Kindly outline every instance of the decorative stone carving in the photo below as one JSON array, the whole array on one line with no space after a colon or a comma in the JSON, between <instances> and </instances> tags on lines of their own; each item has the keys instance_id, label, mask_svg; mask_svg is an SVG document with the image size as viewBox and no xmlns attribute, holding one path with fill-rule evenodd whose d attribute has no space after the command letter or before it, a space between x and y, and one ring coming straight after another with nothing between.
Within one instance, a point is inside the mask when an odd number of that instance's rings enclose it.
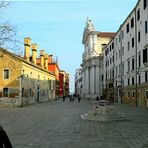
<instances>
[{"instance_id":1,"label":"decorative stone carving","mask_svg":"<svg viewBox=\"0 0 148 148\"><path fill-rule=\"evenodd\" d=\"M92 20L91 20L88 18L87 17L86 26L88 31L95 31L95 29L93 25Z\"/></svg>"}]
</instances>

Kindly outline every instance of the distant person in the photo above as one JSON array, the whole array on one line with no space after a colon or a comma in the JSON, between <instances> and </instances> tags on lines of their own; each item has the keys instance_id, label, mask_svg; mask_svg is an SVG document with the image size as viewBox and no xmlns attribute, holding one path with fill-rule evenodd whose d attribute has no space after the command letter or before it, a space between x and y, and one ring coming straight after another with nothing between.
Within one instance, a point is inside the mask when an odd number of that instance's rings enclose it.
<instances>
[{"instance_id":1,"label":"distant person","mask_svg":"<svg viewBox=\"0 0 148 148\"><path fill-rule=\"evenodd\" d=\"M81 99L80 96L78 96L78 100L79 104Z\"/></svg>"},{"instance_id":2,"label":"distant person","mask_svg":"<svg viewBox=\"0 0 148 148\"><path fill-rule=\"evenodd\" d=\"M72 102L74 102L75 98L75 94L73 94L72 98Z\"/></svg>"},{"instance_id":3,"label":"distant person","mask_svg":"<svg viewBox=\"0 0 148 148\"><path fill-rule=\"evenodd\" d=\"M99 96L97 96L96 99L96 101L99 101Z\"/></svg>"},{"instance_id":4,"label":"distant person","mask_svg":"<svg viewBox=\"0 0 148 148\"><path fill-rule=\"evenodd\" d=\"M0 148L13 148L9 139L7 135L5 130L0 126Z\"/></svg>"},{"instance_id":5,"label":"distant person","mask_svg":"<svg viewBox=\"0 0 148 148\"><path fill-rule=\"evenodd\" d=\"M63 94L63 103L65 100L65 96Z\"/></svg>"},{"instance_id":6,"label":"distant person","mask_svg":"<svg viewBox=\"0 0 148 148\"><path fill-rule=\"evenodd\" d=\"M72 99L72 95L70 95L69 100L71 103Z\"/></svg>"}]
</instances>

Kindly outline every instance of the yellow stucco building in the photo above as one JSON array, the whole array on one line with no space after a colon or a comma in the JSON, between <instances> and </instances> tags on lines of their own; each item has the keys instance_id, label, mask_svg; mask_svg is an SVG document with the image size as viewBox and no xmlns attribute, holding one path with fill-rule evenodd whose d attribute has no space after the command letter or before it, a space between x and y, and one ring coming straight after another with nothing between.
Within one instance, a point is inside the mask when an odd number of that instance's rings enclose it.
<instances>
[{"instance_id":1,"label":"yellow stucco building","mask_svg":"<svg viewBox=\"0 0 148 148\"><path fill-rule=\"evenodd\" d=\"M4 49L0 48L0 102L14 106L21 106L38 102L53 100L55 99L55 74L52 73L48 71L48 59L46 55L42 54L42 49L40 53L41 61L41 65L36 65L37 45L38 44L31 44L31 39L27 37L28 38L24 38L24 57L21 57L10 52ZM32 47L32 55L30 55L30 47Z\"/></svg>"}]
</instances>

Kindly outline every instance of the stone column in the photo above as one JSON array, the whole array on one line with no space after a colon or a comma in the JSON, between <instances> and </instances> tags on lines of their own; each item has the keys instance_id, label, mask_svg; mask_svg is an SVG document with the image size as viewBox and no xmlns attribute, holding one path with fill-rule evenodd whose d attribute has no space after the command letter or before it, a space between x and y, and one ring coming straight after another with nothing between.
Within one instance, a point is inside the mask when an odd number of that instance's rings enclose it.
<instances>
[{"instance_id":1,"label":"stone column","mask_svg":"<svg viewBox=\"0 0 148 148\"><path fill-rule=\"evenodd\" d=\"M89 92L89 71L88 66L85 71L85 77L86 75L85 84L85 94L88 94Z\"/></svg>"},{"instance_id":2,"label":"stone column","mask_svg":"<svg viewBox=\"0 0 148 148\"><path fill-rule=\"evenodd\" d=\"M84 96L85 92L85 81L86 77L85 79L86 75L85 77L85 71L83 71L82 74L82 93L81 91L82 98Z\"/></svg>"},{"instance_id":3,"label":"stone column","mask_svg":"<svg viewBox=\"0 0 148 148\"><path fill-rule=\"evenodd\" d=\"M94 88L95 90L94 85L94 75L95 77L94 69L94 65L92 65L90 71L90 92L92 95L93 97L94 93Z\"/></svg>"},{"instance_id":4,"label":"stone column","mask_svg":"<svg viewBox=\"0 0 148 148\"><path fill-rule=\"evenodd\" d=\"M101 76L99 74L100 70L99 72L99 67L100 66L96 65L96 93L99 94L100 84L99 78L100 80L99 76Z\"/></svg>"},{"instance_id":5,"label":"stone column","mask_svg":"<svg viewBox=\"0 0 148 148\"><path fill-rule=\"evenodd\" d=\"M96 65L94 65L94 94L96 94L96 86L97 88L96 83Z\"/></svg>"}]
</instances>

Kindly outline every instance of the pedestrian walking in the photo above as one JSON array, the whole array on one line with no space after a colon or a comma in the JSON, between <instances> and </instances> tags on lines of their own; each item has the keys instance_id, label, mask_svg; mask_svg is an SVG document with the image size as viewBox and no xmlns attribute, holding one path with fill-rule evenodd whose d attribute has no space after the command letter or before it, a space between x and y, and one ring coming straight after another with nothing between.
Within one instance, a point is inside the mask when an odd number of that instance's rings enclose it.
<instances>
[{"instance_id":1,"label":"pedestrian walking","mask_svg":"<svg viewBox=\"0 0 148 148\"><path fill-rule=\"evenodd\" d=\"M79 104L81 99L80 96L78 96L78 100Z\"/></svg>"},{"instance_id":2,"label":"pedestrian walking","mask_svg":"<svg viewBox=\"0 0 148 148\"><path fill-rule=\"evenodd\" d=\"M65 100L65 96L63 94L63 103Z\"/></svg>"},{"instance_id":3,"label":"pedestrian walking","mask_svg":"<svg viewBox=\"0 0 148 148\"><path fill-rule=\"evenodd\" d=\"M5 130L0 126L0 148L12 148L12 145L9 139Z\"/></svg>"},{"instance_id":4,"label":"pedestrian walking","mask_svg":"<svg viewBox=\"0 0 148 148\"><path fill-rule=\"evenodd\" d=\"M96 101L99 101L99 96L97 96L96 99Z\"/></svg>"}]
</instances>

